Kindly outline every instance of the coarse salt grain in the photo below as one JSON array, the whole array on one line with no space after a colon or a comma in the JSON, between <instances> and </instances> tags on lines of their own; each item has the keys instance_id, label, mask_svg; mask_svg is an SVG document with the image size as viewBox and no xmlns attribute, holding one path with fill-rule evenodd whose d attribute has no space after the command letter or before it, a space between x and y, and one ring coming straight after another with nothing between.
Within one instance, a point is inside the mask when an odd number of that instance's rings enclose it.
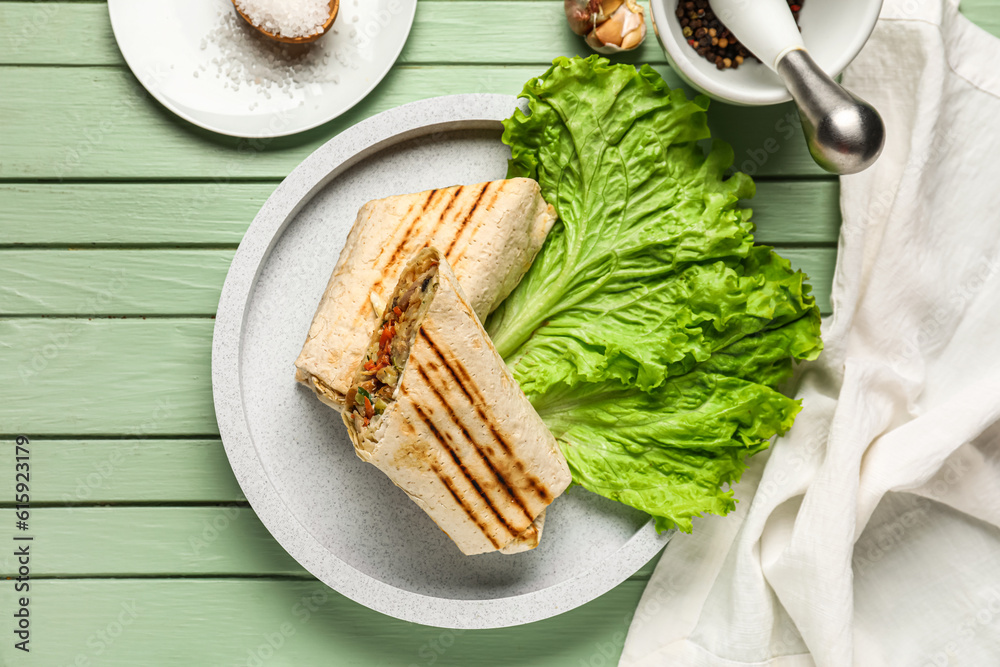
<instances>
[{"instance_id":1,"label":"coarse salt grain","mask_svg":"<svg viewBox=\"0 0 1000 667\"><path fill-rule=\"evenodd\" d=\"M250 87L266 99L271 99L272 92L294 99L311 84L339 83L339 76L331 71L334 61L341 66L356 69L357 40L352 39L349 43L328 44L321 41L304 45L286 44L273 41L260 34L231 11L220 13L218 23L202 41L202 49L207 49L210 44L219 50L220 56L213 57L210 62L216 71L216 78L226 78L224 89L240 90L244 86Z\"/></svg>"},{"instance_id":2,"label":"coarse salt grain","mask_svg":"<svg viewBox=\"0 0 1000 667\"><path fill-rule=\"evenodd\" d=\"M236 0L236 4L242 13L256 26L268 32L289 38L304 37L321 32L330 15L330 5L328 0Z\"/></svg>"}]
</instances>

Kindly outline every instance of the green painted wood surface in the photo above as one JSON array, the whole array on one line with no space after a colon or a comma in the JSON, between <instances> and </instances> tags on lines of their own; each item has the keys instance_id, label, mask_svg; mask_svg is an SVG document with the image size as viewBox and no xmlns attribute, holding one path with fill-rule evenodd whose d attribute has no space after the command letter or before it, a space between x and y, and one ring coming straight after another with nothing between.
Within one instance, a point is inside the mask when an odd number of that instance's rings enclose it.
<instances>
[{"instance_id":1,"label":"green painted wood surface","mask_svg":"<svg viewBox=\"0 0 1000 667\"><path fill-rule=\"evenodd\" d=\"M209 183L96 183L80 184L46 183L0 184L0 246L18 245L66 247L103 245L169 246L222 246L235 248L261 206L277 185L278 181L258 183Z\"/></svg>"},{"instance_id":2,"label":"green painted wood surface","mask_svg":"<svg viewBox=\"0 0 1000 667\"><path fill-rule=\"evenodd\" d=\"M457 633L395 621L346 600L312 579L268 535L243 498L217 436L209 379L212 314L231 254L262 202L298 162L337 132L379 111L420 98L461 92L516 92L553 57L586 51L563 27L560 0L423 0L399 63L369 98L344 117L298 137L258 143L218 137L175 118L147 96L124 65L113 41L103 1L35 2L0 0L0 204L0 433L5 443L17 431L31 435L33 526L38 536L32 592L32 654L14 654L9 640L0 641L0 665L462 665L611 665L616 661L624 634L652 564L600 599L559 617L511 630ZM758 197L752 201L760 242L781 245L783 253L809 272L826 311L839 225L837 181L819 171L807 157L790 108L741 109L715 104L710 113L714 133L734 145L736 164L758 179ZM962 12L988 31L1000 36L1000 0L965 0ZM0 538L7 539L12 513L13 479L0 474ZM676 84L652 38L627 62L650 62ZM229 523L203 546L190 540L221 517ZM14 610L14 590L0 585L0 614ZM4 553L0 569L8 577L14 566Z\"/></svg>"},{"instance_id":3,"label":"green painted wood surface","mask_svg":"<svg viewBox=\"0 0 1000 667\"><path fill-rule=\"evenodd\" d=\"M4 399L0 404L0 419L4 432L34 435L217 435L210 380L211 341L213 321L209 319L93 319L67 318L51 319L19 318L0 320L0 386L4 387Z\"/></svg>"},{"instance_id":4,"label":"green painted wood surface","mask_svg":"<svg viewBox=\"0 0 1000 667\"><path fill-rule=\"evenodd\" d=\"M248 507L233 504L211 507L78 507L33 509L30 520L31 530L38 538L36 553L31 563L33 576L44 577L86 576L271 575L307 576L306 572L277 544ZM6 549L0 560L0 572L5 576L16 576L18 565L13 549ZM13 509L2 509L0 520L11 526L15 519ZM86 535L91 546L80 550L80 535Z\"/></svg>"},{"instance_id":5,"label":"green painted wood surface","mask_svg":"<svg viewBox=\"0 0 1000 667\"><path fill-rule=\"evenodd\" d=\"M287 666L428 667L435 665L545 667L599 667L614 664L645 583L640 581L627 581L598 600L554 618L516 628L461 632L404 623L354 604L313 580L210 579L50 580L32 582L33 635L31 656L15 658L10 641L0 642L0 662L6 665L38 665L60 667L81 664L104 667L171 666ZM14 594L10 585L0 587L0 609L13 609Z\"/></svg>"},{"instance_id":6,"label":"green painted wood surface","mask_svg":"<svg viewBox=\"0 0 1000 667\"><path fill-rule=\"evenodd\" d=\"M217 439L177 439L116 437L111 439L31 440L31 465L41 472L31 480L31 498L33 503L49 506L54 505L80 506L91 504L142 503L151 504L206 503L219 504L244 502L245 498L232 472L221 441ZM12 506L15 490L15 478L9 475L0 475L0 506Z\"/></svg>"},{"instance_id":7,"label":"green painted wood surface","mask_svg":"<svg viewBox=\"0 0 1000 667\"><path fill-rule=\"evenodd\" d=\"M9 250L0 252L0 315L80 314L85 316L114 314L211 315L216 311L222 286L234 253L230 250Z\"/></svg>"},{"instance_id":8,"label":"green painted wood surface","mask_svg":"<svg viewBox=\"0 0 1000 667\"><path fill-rule=\"evenodd\" d=\"M26 245L58 248L94 246L236 247L256 213L277 185L277 180L258 183L198 183L34 184L28 183L0 184L0 247ZM759 181L756 197L743 203L754 210L758 241L771 244L835 244L840 229L839 188L836 180L806 181Z\"/></svg>"}]
</instances>

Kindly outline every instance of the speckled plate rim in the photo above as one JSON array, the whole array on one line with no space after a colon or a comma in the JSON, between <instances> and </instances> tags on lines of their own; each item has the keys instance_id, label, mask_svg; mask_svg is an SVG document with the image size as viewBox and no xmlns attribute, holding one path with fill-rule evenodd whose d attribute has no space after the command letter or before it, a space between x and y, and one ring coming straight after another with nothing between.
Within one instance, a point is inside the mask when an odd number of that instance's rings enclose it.
<instances>
[{"instance_id":1,"label":"speckled plate rim","mask_svg":"<svg viewBox=\"0 0 1000 667\"><path fill-rule=\"evenodd\" d=\"M317 192L357 162L402 141L454 130L501 129L500 121L510 116L519 101L511 95L469 94L434 98L407 104L371 117L336 136L303 161L274 191L252 222L235 255L222 290L214 328L212 355L212 380L215 409L223 444L237 479L250 505L280 545L310 573L343 595L371 609L410 622L447 628L478 629L505 627L541 620L573 609L605 593L632 575L664 547L671 535L657 535L651 520L639 530L624 545L576 576L552 586L516 596L482 600L460 600L434 597L402 590L359 571L329 551L296 519L270 480L255 450L244 409L240 368L246 312L260 271L284 229Z\"/></svg>"},{"instance_id":2,"label":"speckled plate rim","mask_svg":"<svg viewBox=\"0 0 1000 667\"><path fill-rule=\"evenodd\" d=\"M230 130L223 126L207 122L183 110L154 85L150 81L147 72L136 66L134 55L121 48L121 42L118 36L121 30L125 29L116 18L118 15L115 10L116 4L126 0L108 0L108 11L113 34L120 53L133 74L147 92L165 108L180 118L198 127L226 136L257 139L271 139L294 135L311 130L335 119L346 113L366 98L385 77L395 64L408 40L416 14L417 0L402 0L406 3L406 10L403 16L406 22L406 37L396 45L395 51L382 69L371 73L369 85L356 98L339 110L315 122L306 123L283 130L270 130L259 133L247 134Z\"/></svg>"}]
</instances>

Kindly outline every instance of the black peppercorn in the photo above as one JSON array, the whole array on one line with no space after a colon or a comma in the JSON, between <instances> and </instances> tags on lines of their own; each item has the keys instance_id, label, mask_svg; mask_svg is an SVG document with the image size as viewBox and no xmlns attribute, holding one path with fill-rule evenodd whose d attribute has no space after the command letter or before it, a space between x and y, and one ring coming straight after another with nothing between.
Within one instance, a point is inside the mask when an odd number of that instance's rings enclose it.
<instances>
[{"instance_id":1,"label":"black peppercorn","mask_svg":"<svg viewBox=\"0 0 1000 667\"><path fill-rule=\"evenodd\" d=\"M743 46L721 22L712 10L708 0L678 0L675 15L679 20L685 38L698 55L705 58L719 69L738 68L748 58L759 60ZM797 23L804 0L787 0Z\"/></svg>"}]
</instances>

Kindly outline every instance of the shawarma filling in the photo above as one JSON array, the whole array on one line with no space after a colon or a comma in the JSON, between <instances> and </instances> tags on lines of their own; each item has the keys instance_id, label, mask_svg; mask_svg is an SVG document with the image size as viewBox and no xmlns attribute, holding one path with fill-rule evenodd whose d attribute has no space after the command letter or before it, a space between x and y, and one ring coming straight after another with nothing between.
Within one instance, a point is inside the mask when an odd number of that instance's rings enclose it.
<instances>
[{"instance_id":1,"label":"shawarma filling","mask_svg":"<svg viewBox=\"0 0 1000 667\"><path fill-rule=\"evenodd\" d=\"M411 346L423 317L431 301L429 297L438 285L438 260L416 261L402 277L392 298L388 304L356 377L354 385L349 391L346 398L354 425L359 432L363 429L373 427L392 399L409 355Z\"/></svg>"}]
</instances>

